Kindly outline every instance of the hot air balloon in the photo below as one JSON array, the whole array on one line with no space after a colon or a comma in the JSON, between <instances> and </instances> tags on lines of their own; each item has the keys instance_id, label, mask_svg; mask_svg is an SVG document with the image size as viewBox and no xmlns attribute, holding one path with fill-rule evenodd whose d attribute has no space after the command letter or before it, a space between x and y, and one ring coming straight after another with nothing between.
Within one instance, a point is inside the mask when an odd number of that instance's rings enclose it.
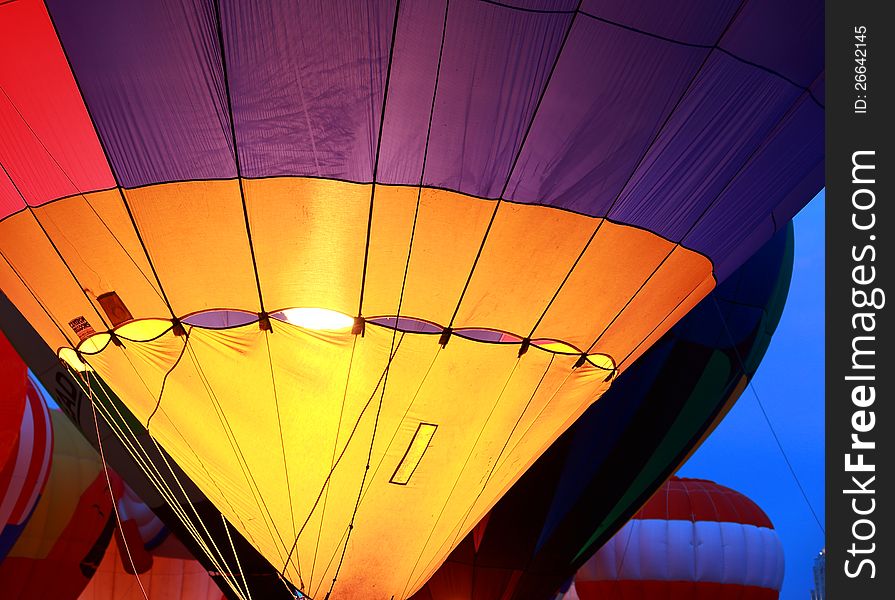
<instances>
[{"instance_id":1,"label":"hot air balloon","mask_svg":"<svg viewBox=\"0 0 895 600\"><path fill-rule=\"evenodd\" d=\"M671 478L643 507L576 575L576 590L581 600L608 600L637 597L646 600L703 600L774 600L778 598L784 575L784 559L782 545L767 515L750 498L708 480Z\"/></svg>"},{"instance_id":2,"label":"hot air balloon","mask_svg":"<svg viewBox=\"0 0 895 600\"><path fill-rule=\"evenodd\" d=\"M793 234L792 227L780 232L654 345L566 432L504 496L415 596L413 600L484 600L495 597L510 600L541 600L551 597L613 533L619 529L701 442L721 416L734 404L757 369L783 311L793 265ZM642 440L656 438L661 442L649 447Z\"/></svg>"},{"instance_id":3,"label":"hot air balloon","mask_svg":"<svg viewBox=\"0 0 895 600\"><path fill-rule=\"evenodd\" d=\"M0 563L20 535L37 503L48 477L53 445L53 439L48 410L39 386L32 380L25 364L11 346L5 336L0 331L0 492Z\"/></svg>"},{"instance_id":4,"label":"hot air balloon","mask_svg":"<svg viewBox=\"0 0 895 600\"><path fill-rule=\"evenodd\" d=\"M93 575L113 534L115 523L110 486L115 494L120 494L120 482L114 474L107 480L99 457L62 413L53 409L50 413L54 435L52 466L46 487L30 519L13 547L0 565L0 585L4 599L28 600L51 597L55 600L75 600Z\"/></svg>"},{"instance_id":5,"label":"hot air balloon","mask_svg":"<svg viewBox=\"0 0 895 600\"><path fill-rule=\"evenodd\" d=\"M136 575L129 571L127 555L115 544L109 547L96 572L87 587L78 598L84 600L169 600L173 599L194 600L219 600L223 598L221 591L200 563L194 559L184 559L161 557L154 557L150 568Z\"/></svg>"},{"instance_id":6,"label":"hot air balloon","mask_svg":"<svg viewBox=\"0 0 895 600\"><path fill-rule=\"evenodd\" d=\"M779 9L760 2L693 2L685 11L657 3L642 11L621 2L484 2L479 0L264 3L206 0L71 3L21 0L0 6L0 165L0 288L92 390L101 378L237 530L294 586L311 597L406 598L415 591L533 461L644 351L789 219L819 188L823 170L822 54L804 9Z\"/></svg>"},{"instance_id":7,"label":"hot air balloon","mask_svg":"<svg viewBox=\"0 0 895 600\"><path fill-rule=\"evenodd\" d=\"M172 599L195 600L222 600L222 592L202 565L171 538L165 526L139 498L132 490L125 485L123 494L118 501L118 513L121 520L121 529L116 531L116 543L107 549L102 561L87 587L79 596L79 600L167 600Z\"/></svg>"}]
</instances>

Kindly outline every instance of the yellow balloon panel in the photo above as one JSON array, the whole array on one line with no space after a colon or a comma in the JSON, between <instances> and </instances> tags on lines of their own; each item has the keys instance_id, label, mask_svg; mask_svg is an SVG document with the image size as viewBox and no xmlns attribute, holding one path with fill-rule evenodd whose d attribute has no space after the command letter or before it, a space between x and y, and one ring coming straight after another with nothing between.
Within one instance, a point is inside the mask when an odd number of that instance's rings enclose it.
<instances>
[{"instance_id":1,"label":"yellow balloon panel","mask_svg":"<svg viewBox=\"0 0 895 600\"><path fill-rule=\"evenodd\" d=\"M608 372L588 364L573 369L576 358L533 349L518 358L518 345L477 342L456 336L442 349L435 336L368 325L363 337L344 332L319 332L275 321L272 332L261 331L256 323L228 330L190 328L185 338L169 333L151 342L127 342L123 348L110 345L88 360L144 423L162 401L149 424L150 431L218 507L288 578L313 597L323 597L335 578L335 597L400 598L409 596L535 457L560 434L565 425L604 391ZM421 422L436 426L424 449L410 457L418 462L405 484L392 482L395 472L407 456Z\"/></svg>"}]
</instances>

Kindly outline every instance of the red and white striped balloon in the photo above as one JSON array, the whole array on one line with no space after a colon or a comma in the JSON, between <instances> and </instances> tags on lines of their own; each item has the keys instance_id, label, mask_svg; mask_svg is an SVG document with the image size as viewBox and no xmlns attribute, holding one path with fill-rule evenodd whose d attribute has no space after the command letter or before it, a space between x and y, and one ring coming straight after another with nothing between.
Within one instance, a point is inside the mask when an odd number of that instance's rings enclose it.
<instances>
[{"instance_id":1,"label":"red and white striped balloon","mask_svg":"<svg viewBox=\"0 0 895 600\"><path fill-rule=\"evenodd\" d=\"M14 544L32 512L48 478L52 453L52 429L47 406L40 387L32 377L22 360L0 333L0 361L4 365L0 371L0 402L4 408L0 416L2 420L3 446L0 458L0 562Z\"/></svg>"},{"instance_id":2,"label":"red and white striped balloon","mask_svg":"<svg viewBox=\"0 0 895 600\"><path fill-rule=\"evenodd\" d=\"M733 490L707 480L671 478L631 520L577 572L575 586L581 600L653 600L774 600L778 598L784 572L784 559L782 545L767 515L749 498Z\"/></svg>"}]
</instances>

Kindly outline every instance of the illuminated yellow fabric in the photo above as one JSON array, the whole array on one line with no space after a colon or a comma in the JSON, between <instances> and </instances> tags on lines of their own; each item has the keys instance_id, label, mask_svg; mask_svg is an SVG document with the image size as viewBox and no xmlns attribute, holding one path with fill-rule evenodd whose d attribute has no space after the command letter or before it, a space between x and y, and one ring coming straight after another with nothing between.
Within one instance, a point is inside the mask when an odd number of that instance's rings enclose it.
<instances>
[{"instance_id":1,"label":"illuminated yellow fabric","mask_svg":"<svg viewBox=\"0 0 895 600\"><path fill-rule=\"evenodd\" d=\"M223 331L191 328L185 357L168 377L160 410L151 422L150 430L197 484L276 566L281 567L296 535L301 532L297 551L287 570L290 581L303 582L312 597L326 591L337 567L360 489L375 424L376 436L361 503L336 588L336 597L386 598L411 593L517 477L526 464L559 434L564 425L604 391L607 372L588 365L572 370L576 357L533 350L519 359L516 345L482 343L456 337L442 350L431 335L397 334L394 358L384 380L393 331L369 325L364 338L345 333L313 332L275 321L273 333L265 333L254 324ZM151 342L127 343L124 349L111 345L88 360L129 403L136 416L145 422L156 404L162 380L183 350L183 340L170 334ZM422 421L439 426L414 473L405 486L388 483ZM343 453L328 484L324 485L334 460ZM238 377L221 378L220 373L239 373Z\"/></svg>"},{"instance_id":2,"label":"illuminated yellow fabric","mask_svg":"<svg viewBox=\"0 0 895 600\"><path fill-rule=\"evenodd\" d=\"M0 222L0 285L54 349L80 343L70 322L86 321L97 334L80 345L88 362L144 424L164 393L149 430L238 530L300 589L322 599L336 577L333 598L406 598L420 586L462 538L537 457L607 388L613 363L623 369L714 286L709 260L644 230L548 207L499 203L440 190L378 185L370 221L371 185L318 179L282 177L243 182L258 277L256 282L238 181L204 181L155 185L123 192L160 281L159 286L117 190L66 198ZM499 344L453 336L443 349L436 334L400 333L368 322L365 335L309 330L273 319L273 332L262 331L257 322L223 331L189 327L188 343L170 331L170 320L213 309L259 312L258 281L267 311L313 307L372 318L399 314L455 329L484 328L541 340L519 358L519 343ZM389 483L422 422L438 427L406 485ZM113 345L97 296L114 291L137 320L116 329L125 345ZM609 370L587 363L576 369L576 350L593 353ZM396 352L387 369L393 336ZM296 537L298 549L285 561Z\"/></svg>"}]
</instances>

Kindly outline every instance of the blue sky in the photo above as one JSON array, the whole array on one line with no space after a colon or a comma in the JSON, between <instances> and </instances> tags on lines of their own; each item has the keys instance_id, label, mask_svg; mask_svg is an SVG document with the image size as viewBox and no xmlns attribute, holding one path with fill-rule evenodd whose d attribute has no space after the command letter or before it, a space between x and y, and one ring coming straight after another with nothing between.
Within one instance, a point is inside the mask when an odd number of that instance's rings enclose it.
<instances>
[{"instance_id":1,"label":"blue sky","mask_svg":"<svg viewBox=\"0 0 895 600\"><path fill-rule=\"evenodd\" d=\"M795 252L793 277L788 299L779 325L766 355L753 380L753 385L819 519L824 522L824 212L825 194L823 190L795 218ZM824 538L793 478L763 416L752 390L747 389L735 406L704 444L677 473L682 476L710 479L746 494L765 510L781 537L786 559L786 570L781 600L807 600L813 582L812 567L814 557L824 545Z\"/></svg>"}]
</instances>

